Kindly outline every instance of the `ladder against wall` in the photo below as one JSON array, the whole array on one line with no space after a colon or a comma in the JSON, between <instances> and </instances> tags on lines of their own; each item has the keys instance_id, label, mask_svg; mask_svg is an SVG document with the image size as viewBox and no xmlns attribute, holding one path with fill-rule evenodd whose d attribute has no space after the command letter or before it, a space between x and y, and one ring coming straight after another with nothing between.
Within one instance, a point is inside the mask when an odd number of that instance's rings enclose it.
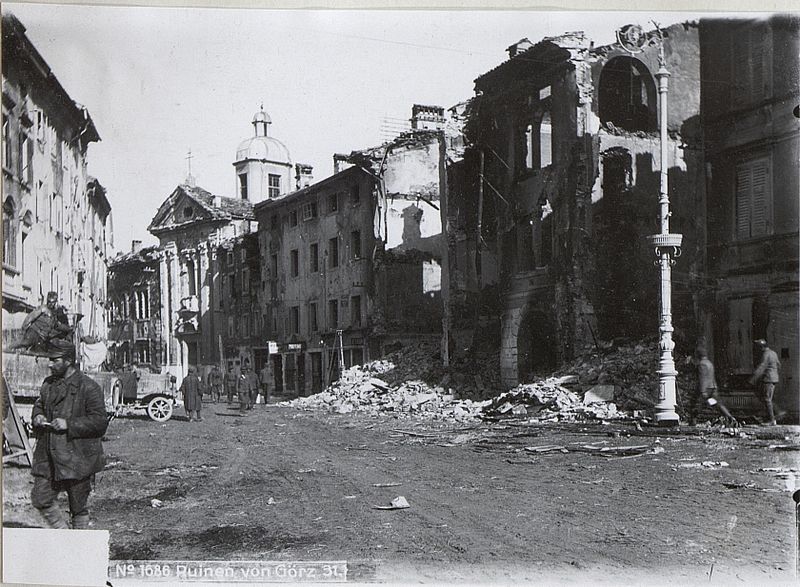
<instances>
[{"instance_id":1,"label":"ladder against wall","mask_svg":"<svg viewBox=\"0 0 800 587\"><path fill-rule=\"evenodd\" d=\"M3 463L14 462L32 467L33 455L32 448L23 422L13 397L13 393L9 390L5 377L2 377L3 409Z\"/></svg>"}]
</instances>

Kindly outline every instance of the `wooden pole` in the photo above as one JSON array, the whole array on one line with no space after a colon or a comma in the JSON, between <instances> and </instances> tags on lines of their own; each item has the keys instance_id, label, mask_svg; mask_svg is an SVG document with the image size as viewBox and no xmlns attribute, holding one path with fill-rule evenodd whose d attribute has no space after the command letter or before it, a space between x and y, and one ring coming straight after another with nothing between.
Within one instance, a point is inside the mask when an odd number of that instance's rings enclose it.
<instances>
[{"instance_id":1,"label":"wooden pole","mask_svg":"<svg viewBox=\"0 0 800 587\"><path fill-rule=\"evenodd\" d=\"M484 195L483 181L485 160L483 149L479 150L479 173L478 196L476 232L475 264L477 287L479 293L482 286L482 266L481 253L482 231L482 222Z\"/></svg>"}]
</instances>

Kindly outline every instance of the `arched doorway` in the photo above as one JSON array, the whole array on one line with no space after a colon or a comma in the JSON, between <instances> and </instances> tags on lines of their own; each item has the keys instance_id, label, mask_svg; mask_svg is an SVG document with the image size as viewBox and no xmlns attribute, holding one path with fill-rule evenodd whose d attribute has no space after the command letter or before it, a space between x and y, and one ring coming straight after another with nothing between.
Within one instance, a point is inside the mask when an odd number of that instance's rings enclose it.
<instances>
[{"instance_id":1,"label":"arched doorway","mask_svg":"<svg viewBox=\"0 0 800 587\"><path fill-rule=\"evenodd\" d=\"M517 355L518 379L520 383L530 381L533 376L547 375L556 369L558 365L557 360L556 335L553 321L551 317L540 309L528 309L523 316L519 329L517 339Z\"/></svg>"},{"instance_id":2,"label":"arched doorway","mask_svg":"<svg viewBox=\"0 0 800 587\"><path fill-rule=\"evenodd\" d=\"M616 127L629 132L639 131L652 132L657 131L657 99L655 82L647 67L640 61L632 57L621 56L609 60L601 71L598 95L598 113L602 124L606 125L610 123Z\"/></svg>"}]
</instances>

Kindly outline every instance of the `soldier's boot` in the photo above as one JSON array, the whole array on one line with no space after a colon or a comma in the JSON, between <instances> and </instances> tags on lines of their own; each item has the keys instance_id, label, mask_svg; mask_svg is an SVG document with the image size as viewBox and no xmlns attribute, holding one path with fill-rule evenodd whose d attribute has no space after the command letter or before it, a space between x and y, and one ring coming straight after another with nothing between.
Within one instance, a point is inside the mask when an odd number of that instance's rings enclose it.
<instances>
[{"instance_id":1,"label":"soldier's boot","mask_svg":"<svg viewBox=\"0 0 800 587\"><path fill-rule=\"evenodd\" d=\"M90 523L90 518L88 514L81 515L77 515L72 517L72 524L71 522L72 529L89 529Z\"/></svg>"},{"instance_id":2,"label":"soldier's boot","mask_svg":"<svg viewBox=\"0 0 800 587\"><path fill-rule=\"evenodd\" d=\"M65 518L59 508L57 504L53 504L48 507L39 510L42 514L50 527L54 529L68 529L69 527Z\"/></svg>"}]
</instances>

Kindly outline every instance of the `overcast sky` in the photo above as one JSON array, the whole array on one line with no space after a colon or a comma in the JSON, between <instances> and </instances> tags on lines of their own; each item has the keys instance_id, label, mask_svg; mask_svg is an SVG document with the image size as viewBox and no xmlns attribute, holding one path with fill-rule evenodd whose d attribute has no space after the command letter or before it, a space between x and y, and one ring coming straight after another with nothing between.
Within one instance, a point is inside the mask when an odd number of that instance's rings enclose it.
<instances>
[{"instance_id":1,"label":"overcast sky","mask_svg":"<svg viewBox=\"0 0 800 587\"><path fill-rule=\"evenodd\" d=\"M701 17L698 13L547 12L279 11L259 9L188 9L19 4L3 2L3 10L14 13L26 27L28 35L72 98L88 108L103 141L89 147L89 171L106 187L113 210L116 248L127 251L133 238L156 243L146 229L158 206L187 175L187 152L192 149L192 170L198 185L218 195L235 197L234 153L239 142L253 135L252 117L262 103L272 119L271 134L286 144L294 161L312 164L316 181L332 174L332 154L381 144L383 119L409 119L412 103L450 106L473 96L473 79L506 59L505 47L526 36L533 41L568 31L582 30L599 45L613 42L615 28L634 21L646 26L653 17L662 25Z\"/></svg>"}]
</instances>

